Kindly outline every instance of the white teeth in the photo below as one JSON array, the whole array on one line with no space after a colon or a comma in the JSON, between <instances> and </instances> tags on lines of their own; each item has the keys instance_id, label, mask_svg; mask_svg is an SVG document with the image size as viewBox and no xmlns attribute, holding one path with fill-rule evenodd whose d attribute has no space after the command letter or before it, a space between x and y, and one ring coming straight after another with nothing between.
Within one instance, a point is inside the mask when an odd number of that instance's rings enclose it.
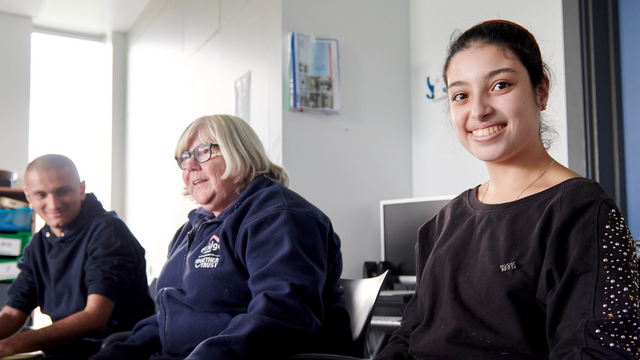
<instances>
[{"instance_id":1,"label":"white teeth","mask_svg":"<svg viewBox=\"0 0 640 360\"><path fill-rule=\"evenodd\" d=\"M473 131L472 134L477 137L483 137L488 136L495 133L499 131L505 127L505 125L498 125L491 127L487 128Z\"/></svg>"},{"instance_id":2,"label":"white teeth","mask_svg":"<svg viewBox=\"0 0 640 360\"><path fill-rule=\"evenodd\" d=\"M192 183L195 185L196 185L204 180L197 180Z\"/></svg>"}]
</instances>

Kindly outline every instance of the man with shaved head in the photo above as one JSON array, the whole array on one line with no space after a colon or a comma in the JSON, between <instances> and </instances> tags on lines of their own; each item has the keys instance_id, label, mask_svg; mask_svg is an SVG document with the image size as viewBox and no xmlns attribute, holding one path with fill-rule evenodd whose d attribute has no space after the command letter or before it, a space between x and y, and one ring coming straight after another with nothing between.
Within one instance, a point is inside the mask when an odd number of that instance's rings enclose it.
<instances>
[{"instance_id":1,"label":"man with shaved head","mask_svg":"<svg viewBox=\"0 0 640 360\"><path fill-rule=\"evenodd\" d=\"M26 169L24 191L30 206L47 223L33 237L18 265L21 271L8 290L8 300L0 313L0 357L43 349L46 359L85 359L99 350L101 339L114 332L129 330L140 320L154 313L154 305L148 291L144 250L122 221L114 212L107 212L92 193L85 193L85 184L72 161L63 155L43 155L32 161ZM38 307L53 320L52 325L36 330L19 332L32 310Z\"/></svg>"}]
</instances>

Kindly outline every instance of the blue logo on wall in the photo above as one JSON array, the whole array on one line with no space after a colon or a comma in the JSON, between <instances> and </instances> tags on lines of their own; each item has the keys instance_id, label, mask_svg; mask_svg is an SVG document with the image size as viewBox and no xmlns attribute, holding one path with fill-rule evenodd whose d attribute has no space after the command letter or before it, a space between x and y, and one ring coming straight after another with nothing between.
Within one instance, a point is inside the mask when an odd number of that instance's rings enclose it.
<instances>
[{"instance_id":1,"label":"blue logo on wall","mask_svg":"<svg viewBox=\"0 0 640 360\"><path fill-rule=\"evenodd\" d=\"M425 96L429 99L434 99L435 95L434 94L434 87L430 82L430 77L427 77L426 81L427 83L428 89L429 87L430 94L428 94Z\"/></svg>"},{"instance_id":2,"label":"blue logo on wall","mask_svg":"<svg viewBox=\"0 0 640 360\"><path fill-rule=\"evenodd\" d=\"M426 77L426 83L428 88L428 92L426 95L427 98L431 100L438 100L446 98L447 91L442 81L439 77L436 77L434 82L432 85L430 77Z\"/></svg>"}]
</instances>

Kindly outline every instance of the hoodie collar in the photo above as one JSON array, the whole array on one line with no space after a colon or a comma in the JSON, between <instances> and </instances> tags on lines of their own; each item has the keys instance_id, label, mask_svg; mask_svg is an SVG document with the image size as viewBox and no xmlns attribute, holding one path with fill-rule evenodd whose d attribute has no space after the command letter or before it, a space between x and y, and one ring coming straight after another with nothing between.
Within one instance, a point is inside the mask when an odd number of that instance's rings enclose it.
<instances>
[{"instance_id":1,"label":"hoodie collar","mask_svg":"<svg viewBox=\"0 0 640 360\"><path fill-rule=\"evenodd\" d=\"M200 208L191 211L188 216L189 219L192 224L196 224L201 220L211 220L215 219L219 221L223 221L227 217L231 215L249 196L251 196L260 190L273 184L273 181L268 178L267 175L263 174L254 179L245 189L238 199L216 217L213 212Z\"/></svg>"},{"instance_id":2,"label":"hoodie collar","mask_svg":"<svg viewBox=\"0 0 640 360\"><path fill-rule=\"evenodd\" d=\"M68 238L70 237L80 230L97 215L106 211L93 193L87 193L81 204L81 209L76 217L61 234L60 238ZM58 239L51 229L49 225L45 224L44 228L46 238Z\"/></svg>"}]
</instances>

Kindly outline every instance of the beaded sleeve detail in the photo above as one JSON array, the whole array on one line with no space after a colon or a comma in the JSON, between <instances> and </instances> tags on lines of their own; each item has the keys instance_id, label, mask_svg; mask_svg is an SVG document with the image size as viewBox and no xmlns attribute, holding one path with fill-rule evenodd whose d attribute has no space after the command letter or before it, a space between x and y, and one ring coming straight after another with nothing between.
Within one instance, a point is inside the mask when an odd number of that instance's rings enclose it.
<instances>
[{"instance_id":1,"label":"beaded sleeve detail","mask_svg":"<svg viewBox=\"0 0 640 360\"><path fill-rule=\"evenodd\" d=\"M600 232L601 236L599 245L602 249L600 263L603 271L606 275L606 282L603 289L604 293L600 306L601 311L596 310L596 316L601 315L605 320L595 329L596 337L602 346L627 351L633 358L640 358L640 318L638 274L638 263L633 239L627 227L624 219L616 209L611 209L608 214L608 218L604 230Z\"/></svg>"}]
</instances>

